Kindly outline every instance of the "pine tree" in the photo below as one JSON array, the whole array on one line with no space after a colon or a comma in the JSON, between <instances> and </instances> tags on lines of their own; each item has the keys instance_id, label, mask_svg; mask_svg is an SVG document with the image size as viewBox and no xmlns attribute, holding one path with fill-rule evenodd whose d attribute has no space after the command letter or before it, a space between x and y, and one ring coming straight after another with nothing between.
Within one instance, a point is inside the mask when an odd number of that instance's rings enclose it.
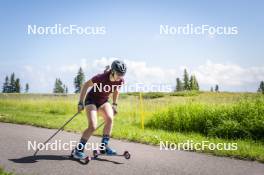
<instances>
[{"instance_id":1,"label":"pine tree","mask_svg":"<svg viewBox=\"0 0 264 175\"><path fill-rule=\"evenodd\" d=\"M63 93L66 93L67 95L68 91L68 88L64 83L63 88Z\"/></svg>"},{"instance_id":2,"label":"pine tree","mask_svg":"<svg viewBox=\"0 0 264 175\"><path fill-rule=\"evenodd\" d=\"M258 89L258 92L260 92L264 94L264 81L261 81Z\"/></svg>"},{"instance_id":3,"label":"pine tree","mask_svg":"<svg viewBox=\"0 0 264 175\"><path fill-rule=\"evenodd\" d=\"M196 78L195 75L192 75L190 79L190 84L189 82L190 88L190 90L199 90L199 86Z\"/></svg>"},{"instance_id":4,"label":"pine tree","mask_svg":"<svg viewBox=\"0 0 264 175\"><path fill-rule=\"evenodd\" d=\"M182 91L183 89L183 85L180 79L181 78L176 78L176 87L175 91Z\"/></svg>"},{"instance_id":5,"label":"pine tree","mask_svg":"<svg viewBox=\"0 0 264 175\"><path fill-rule=\"evenodd\" d=\"M5 93L20 93L21 91L20 79L19 78L15 78L15 73L12 73L10 76L10 80L8 76L6 76L5 81L3 85L3 89L2 92Z\"/></svg>"},{"instance_id":6,"label":"pine tree","mask_svg":"<svg viewBox=\"0 0 264 175\"><path fill-rule=\"evenodd\" d=\"M58 80L58 85L59 93L64 93L64 90L62 81L59 79Z\"/></svg>"},{"instance_id":7,"label":"pine tree","mask_svg":"<svg viewBox=\"0 0 264 175\"><path fill-rule=\"evenodd\" d=\"M261 88L262 93L264 93L264 81L261 81L260 86L260 90Z\"/></svg>"},{"instance_id":8,"label":"pine tree","mask_svg":"<svg viewBox=\"0 0 264 175\"><path fill-rule=\"evenodd\" d=\"M10 88L9 92L12 93L16 92L15 91L15 87L16 89L15 85L16 86L15 82L16 84L15 80L16 82L15 78L15 74L13 73L12 72L10 79Z\"/></svg>"},{"instance_id":9,"label":"pine tree","mask_svg":"<svg viewBox=\"0 0 264 175\"><path fill-rule=\"evenodd\" d=\"M5 81L3 85L3 86L2 92L4 93L8 93L9 91L8 87L9 89L9 80L8 76L6 76Z\"/></svg>"},{"instance_id":10,"label":"pine tree","mask_svg":"<svg viewBox=\"0 0 264 175\"><path fill-rule=\"evenodd\" d=\"M25 88L25 93L28 93L29 89L29 85L30 84L26 83Z\"/></svg>"},{"instance_id":11,"label":"pine tree","mask_svg":"<svg viewBox=\"0 0 264 175\"><path fill-rule=\"evenodd\" d=\"M190 90L189 80L189 76L187 71L188 70L184 69L183 82L184 80L184 88L183 86L184 90Z\"/></svg>"},{"instance_id":12,"label":"pine tree","mask_svg":"<svg viewBox=\"0 0 264 175\"><path fill-rule=\"evenodd\" d=\"M194 75L195 85L196 89L195 90L199 91L200 87L199 88L199 84L195 76Z\"/></svg>"},{"instance_id":13,"label":"pine tree","mask_svg":"<svg viewBox=\"0 0 264 175\"><path fill-rule=\"evenodd\" d=\"M216 85L215 88L215 92L219 92L219 85Z\"/></svg>"},{"instance_id":14,"label":"pine tree","mask_svg":"<svg viewBox=\"0 0 264 175\"><path fill-rule=\"evenodd\" d=\"M194 90L195 88L195 84L194 80L195 82L193 75L191 75L189 84L190 86L190 90Z\"/></svg>"},{"instance_id":15,"label":"pine tree","mask_svg":"<svg viewBox=\"0 0 264 175\"><path fill-rule=\"evenodd\" d=\"M83 71L81 67L80 68L77 74L77 75L74 79L75 93L80 93L81 89L82 86L85 80L85 76Z\"/></svg>"},{"instance_id":16,"label":"pine tree","mask_svg":"<svg viewBox=\"0 0 264 175\"><path fill-rule=\"evenodd\" d=\"M14 92L19 93L20 93L21 89L20 83L20 79L18 77L15 81L15 86L14 90L15 88Z\"/></svg>"},{"instance_id":17,"label":"pine tree","mask_svg":"<svg viewBox=\"0 0 264 175\"><path fill-rule=\"evenodd\" d=\"M56 77L55 83L54 90L53 88L53 93L64 93L64 90L62 81L58 78L58 80Z\"/></svg>"},{"instance_id":18,"label":"pine tree","mask_svg":"<svg viewBox=\"0 0 264 175\"><path fill-rule=\"evenodd\" d=\"M212 92L214 92L214 90L212 86L210 90Z\"/></svg>"}]
</instances>

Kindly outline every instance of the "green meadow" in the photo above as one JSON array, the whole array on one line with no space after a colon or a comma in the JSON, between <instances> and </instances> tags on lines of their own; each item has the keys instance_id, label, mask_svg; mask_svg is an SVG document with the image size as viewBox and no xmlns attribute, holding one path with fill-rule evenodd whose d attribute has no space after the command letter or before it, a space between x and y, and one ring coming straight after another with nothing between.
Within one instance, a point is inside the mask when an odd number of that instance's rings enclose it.
<instances>
[{"instance_id":1,"label":"green meadow","mask_svg":"<svg viewBox=\"0 0 264 175\"><path fill-rule=\"evenodd\" d=\"M131 93L121 94L118 103L118 114L115 116L112 137L119 139L155 145L160 145L160 142L175 143L184 143L188 141L195 143L201 143L205 141L216 144L221 143L236 143L237 149L235 150L211 149L207 147L201 150L195 149L188 149L192 151L207 153L219 156L226 156L240 159L253 160L264 162L264 95L256 93L231 93L225 92L217 93L192 91L190 92L168 93L146 93L142 94L142 104L138 93ZM48 128L58 128L67 121L70 117L76 113L78 99L78 95L40 94L0 94L0 122L6 122L24 124ZM85 112L83 112L64 128L65 130L80 133L88 126ZM94 135L101 135L102 129L101 127ZM103 118L99 116L99 124ZM144 129L141 125L144 124Z\"/></svg>"}]
</instances>

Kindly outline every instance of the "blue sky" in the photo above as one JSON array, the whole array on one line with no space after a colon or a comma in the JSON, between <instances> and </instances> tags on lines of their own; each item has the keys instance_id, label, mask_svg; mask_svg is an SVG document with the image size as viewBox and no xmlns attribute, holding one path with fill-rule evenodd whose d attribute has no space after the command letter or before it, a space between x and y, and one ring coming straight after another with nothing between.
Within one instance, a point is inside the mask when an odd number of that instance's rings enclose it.
<instances>
[{"instance_id":1,"label":"blue sky","mask_svg":"<svg viewBox=\"0 0 264 175\"><path fill-rule=\"evenodd\" d=\"M217 82L220 86L220 90L233 91L256 91L260 80L264 80L263 48L264 38L262 33L264 25L263 1L214 1L166 1L78 1L29 1L1 0L0 5L0 20L1 24L0 33L0 62L0 83L3 83L5 76L15 72L23 83L29 82L31 92L51 92L56 77L60 77L72 92L73 90L73 78L79 66L83 66L86 74L87 79L102 69L103 63L109 63L115 58L123 59L127 62L130 69L126 83L144 82L153 83L169 83L173 85L176 77L182 77L182 68L187 68L189 72L196 74L202 90L208 90ZM238 30L238 35L230 35L209 37L205 35L160 35L160 25L178 26L187 24L200 25L206 24L213 26L236 26ZM35 25L42 26L53 26L58 23L64 26L74 24L80 26L105 26L107 34L90 36L66 35L27 35L27 25Z\"/></svg>"}]
</instances>

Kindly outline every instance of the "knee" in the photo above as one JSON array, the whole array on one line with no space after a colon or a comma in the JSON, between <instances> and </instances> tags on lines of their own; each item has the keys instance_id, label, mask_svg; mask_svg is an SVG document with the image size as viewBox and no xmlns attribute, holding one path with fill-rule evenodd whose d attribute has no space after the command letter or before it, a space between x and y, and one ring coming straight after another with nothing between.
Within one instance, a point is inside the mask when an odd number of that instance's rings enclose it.
<instances>
[{"instance_id":1,"label":"knee","mask_svg":"<svg viewBox=\"0 0 264 175\"><path fill-rule=\"evenodd\" d=\"M113 122L113 117L111 116L107 116L106 118L106 122L105 120L106 124L112 124Z\"/></svg>"},{"instance_id":2,"label":"knee","mask_svg":"<svg viewBox=\"0 0 264 175\"><path fill-rule=\"evenodd\" d=\"M88 130L93 131L97 130L96 129L96 125L94 124L89 124L88 129Z\"/></svg>"}]
</instances>

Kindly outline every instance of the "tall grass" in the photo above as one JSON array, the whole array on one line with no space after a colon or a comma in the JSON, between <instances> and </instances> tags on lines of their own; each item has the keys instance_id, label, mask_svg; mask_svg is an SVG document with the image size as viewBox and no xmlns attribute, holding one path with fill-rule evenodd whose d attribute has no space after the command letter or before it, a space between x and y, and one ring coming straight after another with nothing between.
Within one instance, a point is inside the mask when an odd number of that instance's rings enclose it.
<instances>
[{"instance_id":1,"label":"tall grass","mask_svg":"<svg viewBox=\"0 0 264 175\"><path fill-rule=\"evenodd\" d=\"M192 102L184 104L179 104L172 106L165 110L155 113L152 118L148 121L147 126L151 128L155 128L162 129L169 131L186 132L195 132L203 134L207 136L213 137L217 137L229 139L235 139L242 138L258 140L264 140L264 96L259 96L253 99L243 99L233 104L205 104L197 102Z\"/></svg>"}]
</instances>

